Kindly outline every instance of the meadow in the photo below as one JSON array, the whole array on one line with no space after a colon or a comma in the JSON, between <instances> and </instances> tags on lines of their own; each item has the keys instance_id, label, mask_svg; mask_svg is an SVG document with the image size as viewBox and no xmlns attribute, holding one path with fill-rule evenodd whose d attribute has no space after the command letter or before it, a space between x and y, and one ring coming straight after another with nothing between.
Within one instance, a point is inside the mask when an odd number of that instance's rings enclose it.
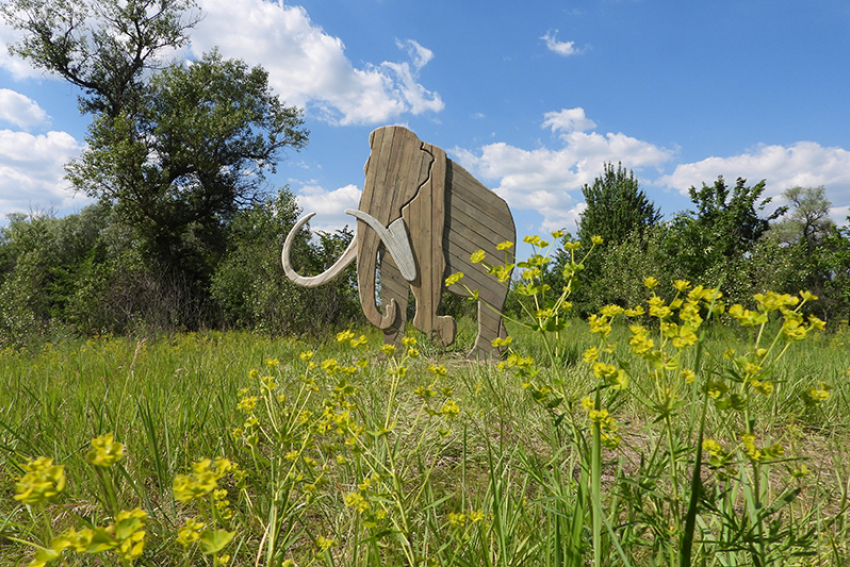
<instances>
[{"instance_id":1,"label":"meadow","mask_svg":"<svg viewBox=\"0 0 850 567\"><path fill-rule=\"evenodd\" d=\"M271 339L245 332L177 334L149 340L107 336L0 352L0 565L325 566L837 565L850 564L850 331L824 332L820 320L800 314L811 296L761 295L754 310L724 305L717 291L679 281L665 300L647 277L647 302L629 309L609 306L587 321L569 318L568 289L547 299L531 263L524 290L531 303L526 319L508 324L507 352L500 361L476 362L462 357L474 339L472 322L463 321L453 350L435 349L413 330L398 347L384 347L378 331L342 332L325 340Z\"/></svg>"}]
</instances>

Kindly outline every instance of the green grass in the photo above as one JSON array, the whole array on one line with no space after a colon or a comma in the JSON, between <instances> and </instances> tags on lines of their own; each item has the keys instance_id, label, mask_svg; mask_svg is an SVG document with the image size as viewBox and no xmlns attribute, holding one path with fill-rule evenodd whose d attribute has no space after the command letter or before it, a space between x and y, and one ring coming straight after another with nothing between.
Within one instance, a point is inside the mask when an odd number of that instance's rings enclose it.
<instances>
[{"instance_id":1,"label":"green grass","mask_svg":"<svg viewBox=\"0 0 850 567\"><path fill-rule=\"evenodd\" d=\"M603 342L577 320L559 334L560 357L550 360L539 334L511 325L514 352L535 357L540 366L509 360L507 367L466 361L459 353L472 344L472 326L462 324L457 348L449 352L417 344L421 355L411 359L401 349L390 360L379 352L380 335L368 330L369 346L353 348L332 339L321 345L235 332L179 335L147 341L110 337L45 346L37 351L1 351L0 361L0 565L28 565L36 550L67 530L110 525L120 511L140 508L147 512L145 548L136 565L213 565L228 556L231 565L488 565L846 565L850 560L848 514L850 415L848 334L817 335L791 345L772 371L770 396L750 394L743 409L723 409L704 392L706 383L730 381L725 351L751 351L753 336L735 326L704 325L705 338L683 352L679 367L696 370L694 384L675 383L679 398L662 408L664 389L629 348L630 330L619 324ZM66 467L67 488L44 505L25 506L13 499L27 459L43 455ZM212 491L185 503L174 498L174 478L192 473L192 463L221 456L239 464L238 472L222 473L213 483L227 492L214 499ZM603 358L618 368L628 367L629 386L618 392L595 376L581 357L590 346L617 343ZM126 447L126 458L111 468L94 467L85 460L92 439L109 432ZM175 541L187 518L199 517L209 529L202 540L214 547L213 535L235 534L222 550L206 555L199 541L184 548ZM781 443L785 454L762 460L749 459L739 433L751 429L760 450ZM65 552L66 565L120 565L117 554L109 550L93 555ZM725 450L712 467L701 439L716 439ZM589 396L592 410L606 410L618 425L592 418L580 401ZM814 404L805 393L823 381L829 398ZM299 354L312 349L313 370ZM334 358L338 363L323 370L321 362Z\"/></svg>"}]
</instances>

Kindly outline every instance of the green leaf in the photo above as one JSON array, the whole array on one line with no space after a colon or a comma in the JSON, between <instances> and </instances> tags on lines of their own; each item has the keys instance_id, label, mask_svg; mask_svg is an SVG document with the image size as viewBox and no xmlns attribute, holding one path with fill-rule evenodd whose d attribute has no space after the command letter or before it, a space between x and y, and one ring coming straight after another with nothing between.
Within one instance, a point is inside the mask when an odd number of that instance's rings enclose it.
<instances>
[{"instance_id":1,"label":"green leaf","mask_svg":"<svg viewBox=\"0 0 850 567\"><path fill-rule=\"evenodd\" d=\"M205 530L201 533L199 541L200 548L202 553L208 555L213 555L218 553L226 547L234 537L236 533L227 531L223 529L219 529L214 531Z\"/></svg>"}]
</instances>

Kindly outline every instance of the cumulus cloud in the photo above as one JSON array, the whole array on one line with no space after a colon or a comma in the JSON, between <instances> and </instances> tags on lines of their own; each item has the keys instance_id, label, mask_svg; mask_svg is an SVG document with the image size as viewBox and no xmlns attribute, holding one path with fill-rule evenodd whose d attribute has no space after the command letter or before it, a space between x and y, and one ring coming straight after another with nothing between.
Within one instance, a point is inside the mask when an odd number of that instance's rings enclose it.
<instances>
[{"instance_id":1,"label":"cumulus cloud","mask_svg":"<svg viewBox=\"0 0 850 567\"><path fill-rule=\"evenodd\" d=\"M721 174L730 182L740 177L745 178L750 185L766 179L765 196L776 196L788 188L796 186L825 186L828 197L835 207L833 215L850 204L850 151L837 147L824 147L814 142L804 141L789 146L771 145L760 145L739 155L728 157L710 157L694 163L679 164L671 174L663 176L655 181L655 185L668 186L686 195L690 186L700 187L703 182L710 184ZM838 220L843 224L844 218Z\"/></svg>"},{"instance_id":2,"label":"cumulus cloud","mask_svg":"<svg viewBox=\"0 0 850 567\"><path fill-rule=\"evenodd\" d=\"M586 117L582 108L546 113L542 127L561 132L559 137L563 147L553 149L544 147L528 150L500 142L484 146L477 151L455 148L451 154L472 173L493 186L496 193L503 197L513 209L537 211L543 218L542 229L549 230L564 228L575 231L573 224L582 209L576 199L581 197L581 193L576 194L584 184L590 184L602 171L604 162L621 162L624 167L637 169L659 165L671 159L673 155L671 151L620 133L602 134L578 130L593 128L596 124Z\"/></svg>"},{"instance_id":3,"label":"cumulus cloud","mask_svg":"<svg viewBox=\"0 0 850 567\"><path fill-rule=\"evenodd\" d=\"M345 209L357 209L360 199L361 191L356 185L350 184L332 191L327 190L317 185L306 185L299 190L295 199L305 215L314 211L316 215L310 221L311 230L316 231L332 232L342 229L347 225L353 229L356 222L355 218L345 214Z\"/></svg>"},{"instance_id":4,"label":"cumulus cloud","mask_svg":"<svg viewBox=\"0 0 850 567\"><path fill-rule=\"evenodd\" d=\"M568 134L575 131L585 131L596 127L596 123L585 116L584 108L580 108L566 109L545 113L542 128L550 127L553 133L558 131L562 131Z\"/></svg>"},{"instance_id":5,"label":"cumulus cloud","mask_svg":"<svg viewBox=\"0 0 850 567\"><path fill-rule=\"evenodd\" d=\"M405 113L439 112L445 106L438 95L418 83L419 70L433 58L433 53L413 40L398 41L398 47L407 52L410 62L385 62L355 67L345 55L345 47L341 39L329 35L312 21L304 8L259 0L200 0L199 5L205 16L192 35L191 51L195 57L217 45L223 56L243 59L251 65L260 64L268 71L270 84L287 104L304 107L326 121L343 125L387 122Z\"/></svg>"},{"instance_id":6,"label":"cumulus cloud","mask_svg":"<svg viewBox=\"0 0 850 567\"><path fill-rule=\"evenodd\" d=\"M87 200L79 196L74 200L74 193L63 178L64 172L63 165L80 154L83 147L70 135L64 132L51 132L41 135L32 135L28 133L0 129L0 210L7 214L13 212L26 212L33 210L55 209L59 211L74 205L83 206Z\"/></svg>"},{"instance_id":7,"label":"cumulus cloud","mask_svg":"<svg viewBox=\"0 0 850 567\"><path fill-rule=\"evenodd\" d=\"M21 128L27 129L47 122L48 117L45 111L33 100L17 92L7 89L0 89L0 121L7 121Z\"/></svg>"},{"instance_id":8,"label":"cumulus cloud","mask_svg":"<svg viewBox=\"0 0 850 567\"><path fill-rule=\"evenodd\" d=\"M563 56L570 56L578 53L579 51L575 46L575 42L570 41L564 42L557 40L557 36L558 30L548 32L539 39L544 40L548 49L557 54Z\"/></svg>"}]
</instances>

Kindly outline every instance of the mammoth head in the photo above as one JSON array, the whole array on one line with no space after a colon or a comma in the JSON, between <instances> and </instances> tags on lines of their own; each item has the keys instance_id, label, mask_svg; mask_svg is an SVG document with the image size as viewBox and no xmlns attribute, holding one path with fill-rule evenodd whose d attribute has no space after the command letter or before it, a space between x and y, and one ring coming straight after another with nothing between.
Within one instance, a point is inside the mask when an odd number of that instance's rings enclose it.
<instances>
[{"instance_id":1,"label":"mammoth head","mask_svg":"<svg viewBox=\"0 0 850 567\"><path fill-rule=\"evenodd\" d=\"M378 250L382 243L393 258L407 280L415 279L416 270L415 263L411 266L405 266L408 260L397 251L402 243L409 248L408 236L402 217L402 209L416 198L422 188L430 179L434 156L426 150L421 140L408 129L397 126L378 128L370 134L371 153L364 167L365 181L359 208L357 233L358 281L361 303L368 320L380 328L389 328L395 319L395 308L393 304L387 305L384 315L379 313L375 300L375 285ZM376 230L378 226L393 228L400 237L395 242L386 239L386 235ZM409 260L415 262L411 254Z\"/></svg>"},{"instance_id":2,"label":"mammoth head","mask_svg":"<svg viewBox=\"0 0 850 567\"><path fill-rule=\"evenodd\" d=\"M282 261L287 276L299 285L310 286L321 285L336 276L356 257L360 298L364 313L371 323L383 329L391 327L397 314L394 301L385 306L385 314L381 314L375 299L377 259L381 246L392 256L402 275L407 281L413 281L417 276L416 260L412 252L409 231L402 216L403 209L422 193L424 198L431 198L430 192L423 190L429 183L435 158L426 145L408 129L398 126L378 128L369 135L371 153L364 167L365 179L362 195L358 210L345 210L358 219L356 237L341 258L325 273L312 277L302 277L293 270L289 260L289 252L295 233L312 215L303 217L291 231L284 246Z\"/></svg>"}]
</instances>

